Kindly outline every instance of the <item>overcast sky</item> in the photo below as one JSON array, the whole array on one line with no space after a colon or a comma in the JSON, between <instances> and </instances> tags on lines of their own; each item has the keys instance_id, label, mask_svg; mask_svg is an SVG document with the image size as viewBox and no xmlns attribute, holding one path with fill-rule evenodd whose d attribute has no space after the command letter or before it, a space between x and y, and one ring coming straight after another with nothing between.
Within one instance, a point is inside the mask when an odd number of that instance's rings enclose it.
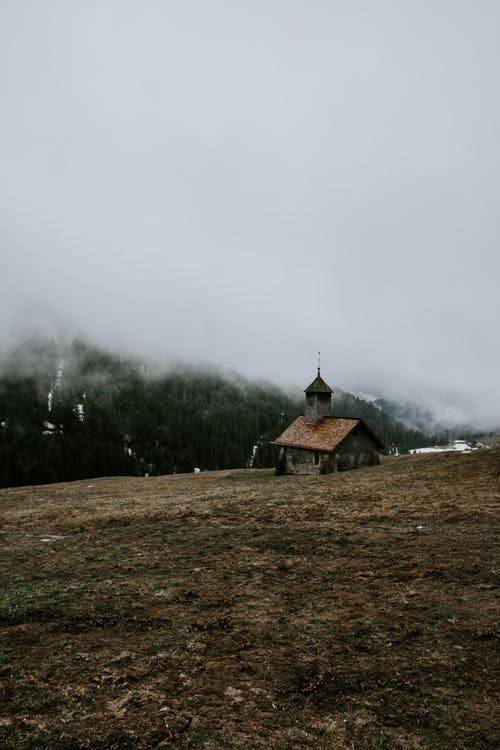
<instances>
[{"instance_id":1,"label":"overcast sky","mask_svg":"<svg viewBox=\"0 0 500 750\"><path fill-rule=\"evenodd\" d=\"M500 82L500 2L494 0L46 0L0 0L0 164L1 340L7 341L33 323L137 354L215 364L286 385L306 386L314 375L318 349L322 352L322 374L332 386L430 403L448 417L500 424L499 272Z\"/></svg>"}]
</instances>

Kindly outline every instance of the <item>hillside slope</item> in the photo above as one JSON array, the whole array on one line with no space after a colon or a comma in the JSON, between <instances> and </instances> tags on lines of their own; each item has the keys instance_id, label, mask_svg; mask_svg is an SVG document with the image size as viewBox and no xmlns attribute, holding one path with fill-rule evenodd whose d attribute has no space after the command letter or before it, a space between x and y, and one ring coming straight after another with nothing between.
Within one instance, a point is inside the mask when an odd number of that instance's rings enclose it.
<instances>
[{"instance_id":1,"label":"hillside slope","mask_svg":"<svg viewBox=\"0 0 500 750\"><path fill-rule=\"evenodd\" d=\"M270 466L276 461L276 448L270 444L303 410L303 393L292 396L270 383L248 381L236 375L188 367L153 374L146 364L98 349L80 341L64 346L49 342L27 342L0 362L0 487L68 481L106 475L157 475L192 471L196 467L206 470ZM349 394L336 393L334 401L335 416L354 416L363 418L388 449L403 451L435 443L435 439L402 426L375 407Z\"/></svg>"},{"instance_id":2,"label":"hillside slope","mask_svg":"<svg viewBox=\"0 0 500 750\"><path fill-rule=\"evenodd\" d=\"M496 607L500 449L473 453L389 458L380 466L324 477L274 477L270 471L243 470L149 478L117 478L0 490L4 595L0 616L2 650L0 740L10 750L21 747L57 750L167 748L299 748L345 750L450 748L491 749L498 741L496 679L498 675Z\"/></svg>"}]
</instances>

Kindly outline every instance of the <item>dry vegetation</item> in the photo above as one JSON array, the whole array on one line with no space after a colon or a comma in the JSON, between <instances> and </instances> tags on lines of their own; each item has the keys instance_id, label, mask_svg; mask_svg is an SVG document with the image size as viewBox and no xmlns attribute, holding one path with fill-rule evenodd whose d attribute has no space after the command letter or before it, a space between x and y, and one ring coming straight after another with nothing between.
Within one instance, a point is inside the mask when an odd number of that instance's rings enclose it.
<instances>
[{"instance_id":1,"label":"dry vegetation","mask_svg":"<svg viewBox=\"0 0 500 750\"><path fill-rule=\"evenodd\" d=\"M413 456L387 460L382 466L326 477L274 477L270 471L238 471L144 479L118 478L0 491L2 515L3 598L1 610L0 738L3 748L49 748L53 750L149 748L298 748L348 750L496 747L497 677L496 568L500 448L466 455Z\"/></svg>"}]
</instances>

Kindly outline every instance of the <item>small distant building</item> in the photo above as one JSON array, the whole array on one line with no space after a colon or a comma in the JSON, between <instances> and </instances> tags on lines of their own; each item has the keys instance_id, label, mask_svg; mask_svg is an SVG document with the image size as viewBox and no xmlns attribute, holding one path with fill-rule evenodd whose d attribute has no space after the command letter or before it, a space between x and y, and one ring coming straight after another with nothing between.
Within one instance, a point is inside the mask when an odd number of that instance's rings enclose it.
<instances>
[{"instance_id":1,"label":"small distant building","mask_svg":"<svg viewBox=\"0 0 500 750\"><path fill-rule=\"evenodd\" d=\"M360 418L344 418L331 416L331 398L333 391L322 378L318 367L317 377L305 390L305 415L299 417L272 443L280 448L276 470L276 474L323 474L379 464L378 451L384 448L383 444Z\"/></svg>"}]
</instances>

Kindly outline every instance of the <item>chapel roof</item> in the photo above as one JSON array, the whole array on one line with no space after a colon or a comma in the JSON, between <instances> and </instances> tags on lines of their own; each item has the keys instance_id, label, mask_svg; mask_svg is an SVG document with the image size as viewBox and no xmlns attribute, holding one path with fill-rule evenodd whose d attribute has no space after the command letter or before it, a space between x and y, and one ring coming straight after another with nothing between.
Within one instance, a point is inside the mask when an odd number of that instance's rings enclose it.
<instances>
[{"instance_id":1,"label":"chapel roof","mask_svg":"<svg viewBox=\"0 0 500 750\"><path fill-rule=\"evenodd\" d=\"M379 448L385 447L360 418L324 417L317 422L307 422L303 416L299 416L273 443L273 444L310 450L328 452L333 452L336 448L349 434L355 427L361 424Z\"/></svg>"}]
</instances>

